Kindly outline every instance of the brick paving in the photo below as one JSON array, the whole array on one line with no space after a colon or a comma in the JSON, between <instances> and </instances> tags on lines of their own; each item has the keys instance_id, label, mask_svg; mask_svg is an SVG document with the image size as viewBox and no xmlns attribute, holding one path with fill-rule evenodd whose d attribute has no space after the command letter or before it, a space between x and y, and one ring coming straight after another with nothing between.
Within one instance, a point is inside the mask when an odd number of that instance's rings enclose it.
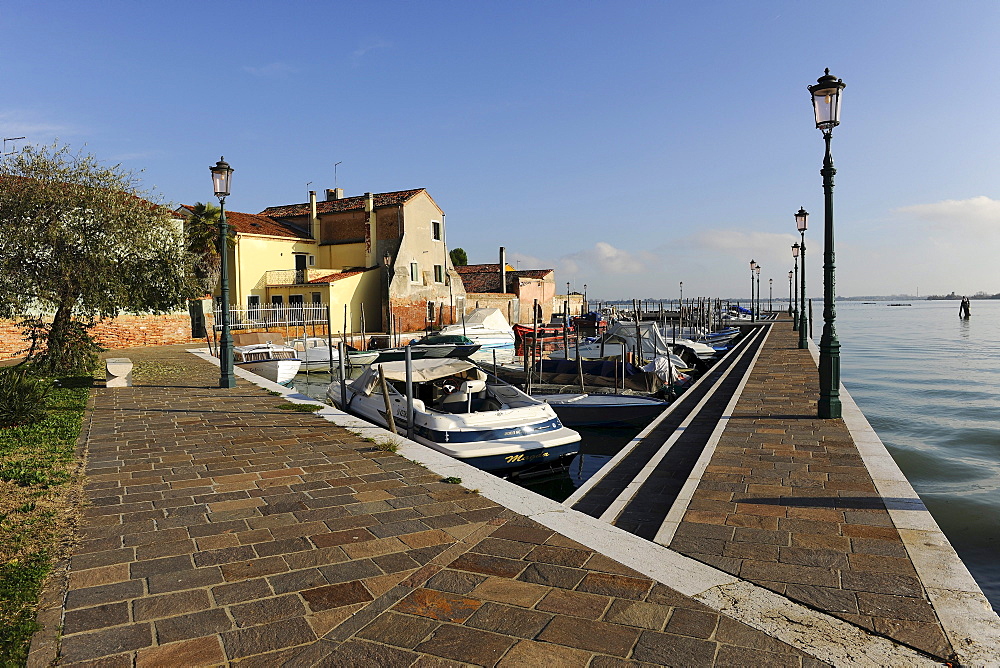
<instances>
[{"instance_id":1,"label":"brick paving","mask_svg":"<svg viewBox=\"0 0 1000 668\"><path fill-rule=\"evenodd\" d=\"M86 504L69 568L59 660L61 665L140 666L178 665L299 666L566 666L719 665L818 666L826 664L501 506L314 416L278 409L285 401L243 381L234 390L217 389L218 370L176 346L113 351L136 362L136 388L94 389L81 443L87 461ZM690 525L710 534L685 533L695 553L780 580L780 566L831 573L831 563L814 564L829 552L863 561L835 565L839 585L845 573L856 575L855 588L835 588L821 577L796 586L856 594L858 621L883 599L907 599L908 574L865 570L872 560L898 559L875 511L823 509L836 516L749 513L739 496L749 491L732 489L727 500L700 494L698 502L727 502L727 510L692 508ZM712 555L719 531L749 531L745 545L763 552L740 556ZM843 476L844 456L821 472L824 482L856 483ZM729 518L761 517L760 525L725 525ZM808 532L786 523L814 522L831 530ZM706 483L739 485L717 470ZM848 527L867 527L875 532L850 534ZM879 590L886 581L907 593ZM864 514L867 523L849 521L846 515ZM825 488L862 495L855 487ZM816 479L796 474L791 481Z\"/></svg>"},{"instance_id":2,"label":"brick paving","mask_svg":"<svg viewBox=\"0 0 1000 668\"><path fill-rule=\"evenodd\" d=\"M944 659L954 655L919 578L843 420L815 419L819 378L810 352L797 348L797 334L786 320L775 325L669 548L831 614Z\"/></svg>"}]
</instances>

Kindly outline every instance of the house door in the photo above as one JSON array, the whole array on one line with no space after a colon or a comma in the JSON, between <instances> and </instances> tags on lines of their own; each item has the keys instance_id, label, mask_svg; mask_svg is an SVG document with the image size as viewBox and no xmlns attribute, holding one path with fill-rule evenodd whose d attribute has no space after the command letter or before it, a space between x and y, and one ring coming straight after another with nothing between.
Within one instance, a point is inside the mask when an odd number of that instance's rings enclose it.
<instances>
[{"instance_id":1,"label":"house door","mask_svg":"<svg viewBox=\"0 0 1000 668\"><path fill-rule=\"evenodd\" d=\"M306 278L307 256L304 254L297 254L294 256L295 260L296 279L295 280L296 284L302 284L306 282Z\"/></svg>"}]
</instances>

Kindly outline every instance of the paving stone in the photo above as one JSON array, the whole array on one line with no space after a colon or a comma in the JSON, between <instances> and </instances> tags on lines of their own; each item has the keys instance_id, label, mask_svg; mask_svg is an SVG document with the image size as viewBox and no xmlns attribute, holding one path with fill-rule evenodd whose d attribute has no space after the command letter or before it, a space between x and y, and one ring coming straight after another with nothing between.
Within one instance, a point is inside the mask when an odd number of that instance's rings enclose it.
<instances>
[{"instance_id":1,"label":"paving stone","mask_svg":"<svg viewBox=\"0 0 1000 668\"><path fill-rule=\"evenodd\" d=\"M222 641L228 658L232 660L313 642L317 637L304 619L294 618L274 623L230 631L222 634Z\"/></svg>"},{"instance_id":2,"label":"paving stone","mask_svg":"<svg viewBox=\"0 0 1000 668\"><path fill-rule=\"evenodd\" d=\"M638 629L610 623L560 616L556 616L536 639L538 640L580 649L623 657L627 656L640 633Z\"/></svg>"},{"instance_id":3,"label":"paving stone","mask_svg":"<svg viewBox=\"0 0 1000 668\"><path fill-rule=\"evenodd\" d=\"M447 592L458 594L467 594L487 579L488 577L471 573L449 570L445 570L436 574L427 581L427 588Z\"/></svg>"},{"instance_id":4,"label":"paving stone","mask_svg":"<svg viewBox=\"0 0 1000 668\"><path fill-rule=\"evenodd\" d=\"M225 655L219 638L213 635L189 640L152 647L140 650L136 657L135 664L136 668L173 668L177 666L194 667L219 665L225 662Z\"/></svg>"},{"instance_id":5,"label":"paving stone","mask_svg":"<svg viewBox=\"0 0 1000 668\"><path fill-rule=\"evenodd\" d=\"M104 604L92 607L67 611L64 617L62 633L68 635L128 623L130 619L128 602L121 602Z\"/></svg>"},{"instance_id":6,"label":"paving stone","mask_svg":"<svg viewBox=\"0 0 1000 668\"><path fill-rule=\"evenodd\" d=\"M484 604L478 599L469 598L424 588L414 590L393 607L397 612L420 616L441 621L458 622L464 622Z\"/></svg>"},{"instance_id":7,"label":"paving stone","mask_svg":"<svg viewBox=\"0 0 1000 668\"><path fill-rule=\"evenodd\" d=\"M152 645L152 634L151 625L147 623L141 623L64 636L60 646L60 656L64 663L80 662L105 656L134 651Z\"/></svg>"},{"instance_id":8,"label":"paving stone","mask_svg":"<svg viewBox=\"0 0 1000 668\"><path fill-rule=\"evenodd\" d=\"M531 610L494 603L486 602L464 623L468 626L498 633L504 635L525 638L534 638L553 617L553 615Z\"/></svg>"},{"instance_id":9,"label":"paving stone","mask_svg":"<svg viewBox=\"0 0 1000 668\"><path fill-rule=\"evenodd\" d=\"M360 581L352 581L343 583L327 585L302 591L301 596L305 600L311 611L316 612L361 602L371 601L375 599Z\"/></svg>"},{"instance_id":10,"label":"paving stone","mask_svg":"<svg viewBox=\"0 0 1000 668\"><path fill-rule=\"evenodd\" d=\"M547 643L536 642L531 640L520 640L508 651L497 665L498 668L535 668L542 666L549 668L573 668L586 665L592 654L585 651Z\"/></svg>"},{"instance_id":11,"label":"paving stone","mask_svg":"<svg viewBox=\"0 0 1000 668\"><path fill-rule=\"evenodd\" d=\"M573 589L587 576L587 571L549 564L531 563L524 570L518 578L523 581L542 585L567 589Z\"/></svg>"},{"instance_id":12,"label":"paving stone","mask_svg":"<svg viewBox=\"0 0 1000 668\"><path fill-rule=\"evenodd\" d=\"M229 612L238 627L245 627L268 623L292 617L304 615L306 611L298 595L283 595L285 596L270 597L229 607Z\"/></svg>"},{"instance_id":13,"label":"paving stone","mask_svg":"<svg viewBox=\"0 0 1000 668\"><path fill-rule=\"evenodd\" d=\"M676 608L666 625L665 631L669 633L706 639L711 637L714 633L719 620L719 615L713 612L701 611L684 608Z\"/></svg>"},{"instance_id":14,"label":"paving stone","mask_svg":"<svg viewBox=\"0 0 1000 668\"><path fill-rule=\"evenodd\" d=\"M577 587L578 591L636 600L643 600L652 587L653 581L646 579L635 578L622 575L590 572L586 575Z\"/></svg>"},{"instance_id":15,"label":"paving stone","mask_svg":"<svg viewBox=\"0 0 1000 668\"><path fill-rule=\"evenodd\" d=\"M68 592L64 606L67 611L79 608L96 606L118 601L122 601L141 596L144 592L143 583L137 580L123 582L81 589Z\"/></svg>"},{"instance_id":16,"label":"paving stone","mask_svg":"<svg viewBox=\"0 0 1000 668\"><path fill-rule=\"evenodd\" d=\"M490 577L480 584L470 593L473 597L516 605L523 607L530 607L534 605L546 595L550 590L546 587L540 585L494 577Z\"/></svg>"},{"instance_id":17,"label":"paving stone","mask_svg":"<svg viewBox=\"0 0 1000 668\"><path fill-rule=\"evenodd\" d=\"M471 553L467 553L460 556L449 564L449 568L483 574L512 578L517 576L528 565L523 561L500 557Z\"/></svg>"},{"instance_id":18,"label":"paving stone","mask_svg":"<svg viewBox=\"0 0 1000 668\"><path fill-rule=\"evenodd\" d=\"M235 583L218 585L210 589L217 605L225 606L265 597L279 592L273 592L267 581L263 579L254 579Z\"/></svg>"},{"instance_id":19,"label":"paving stone","mask_svg":"<svg viewBox=\"0 0 1000 668\"><path fill-rule=\"evenodd\" d=\"M652 630L661 630L670 612L668 607L651 603L623 600L615 600L605 615L605 621L613 623L639 627Z\"/></svg>"},{"instance_id":20,"label":"paving stone","mask_svg":"<svg viewBox=\"0 0 1000 668\"><path fill-rule=\"evenodd\" d=\"M401 614L391 611L387 611L381 615L357 634L359 637L404 648L411 649L428 638L431 633L440 626L439 622L428 618Z\"/></svg>"},{"instance_id":21,"label":"paving stone","mask_svg":"<svg viewBox=\"0 0 1000 668\"><path fill-rule=\"evenodd\" d=\"M154 622L158 643L162 644L194 638L206 635L218 634L233 628L233 623L222 609L216 608L157 620Z\"/></svg>"},{"instance_id":22,"label":"paving stone","mask_svg":"<svg viewBox=\"0 0 1000 668\"><path fill-rule=\"evenodd\" d=\"M417 651L459 661L485 666L494 666L515 642L512 638L476 629L448 624L444 624L435 631L430 639L416 646Z\"/></svg>"},{"instance_id":23,"label":"paving stone","mask_svg":"<svg viewBox=\"0 0 1000 668\"><path fill-rule=\"evenodd\" d=\"M175 593L138 598L132 601L134 621L144 621L181 614L190 613L209 608L211 604L207 590L201 589L193 589Z\"/></svg>"}]
</instances>

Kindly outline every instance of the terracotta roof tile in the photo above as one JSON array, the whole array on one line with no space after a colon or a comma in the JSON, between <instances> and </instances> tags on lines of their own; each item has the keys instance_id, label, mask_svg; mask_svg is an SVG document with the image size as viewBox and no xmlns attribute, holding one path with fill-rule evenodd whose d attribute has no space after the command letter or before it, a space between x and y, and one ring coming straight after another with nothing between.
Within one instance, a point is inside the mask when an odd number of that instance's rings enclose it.
<instances>
[{"instance_id":1,"label":"terracotta roof tile","mask_svg":"<svg viewBox=\"0 0 1000 668\"><path fill-rule=\"evenodd\" d=\"M461 277L467 293L500 293L513 291L514 283L518 277L537 279L544 279L555 271L551 269L527 270L513 270L508 264L507 273L507 291L501 290L500 263L487 264L460 266L454 267Z\"/></svg>"},{"instance_id":2,"label":"terracotta roof tile","mask_svg":"<svg viewBox=\"0 0 1000 668\"><path fill-rule=\"evenodd\" d=\"M298 227L282 221L277 220L265 215L244 213L233 211L226 211L227 223L239 233L244 234L256 234L291 238L312 239L311 235ZM183 208L192 211L193 207L189 205L183 205Z\"/></svg>"},{"instance_id":3,"label":"terracotta roof tile","mask_svg":"<svg viewBox=\"0 0 1000 668\"><path fill-rule=\"evenodd\" d=\"M364 209L365 203L364 195L329 201L323 200L317 201L317 214ZM426 189L420 188L408 190L383 193L375 193L373 196L375 208L400 205ZM311 206L307 203L275 206L264 209L260 215L282 218L309 215Z\"/></svg>"}]
</instances>

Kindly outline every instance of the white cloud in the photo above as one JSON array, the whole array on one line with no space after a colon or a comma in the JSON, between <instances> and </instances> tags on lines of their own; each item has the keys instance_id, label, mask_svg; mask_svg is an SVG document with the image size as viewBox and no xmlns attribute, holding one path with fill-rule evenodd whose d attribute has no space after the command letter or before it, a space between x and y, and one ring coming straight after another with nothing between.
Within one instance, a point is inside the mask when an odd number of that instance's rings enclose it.
<instances>
[{"instance_id":1,"label":"white cloud","mask_svg":"<svg viewBox=\"0 0 1000 668\"><path fill-rule=\"evenodd\" d=\"M54 138L79 134L79 130L71 125L54 123L40 118L29 112L9 110L10 111L0 111L0 135L5 138L14 137L25 137L25 139L17 142L16 146L20 147L27 143L49 143ZM6 147L9 152L15 146L14 142L7 142Z\"/></svg>"},{"instance_id":2,"label":"white cloud","mask_svg":"<svg viewBox=\"0 0 1000 668\"><path fill-rule=\"evenodd\" d=\"M390 42L380 39L376 39L361 46L353 51L351 55L352 58L355 62L359 60L370 52L381 49L388 48L392 45Z\"/></svg>"},{"instance_id":3,"label":"white cloud","mask_svg":"<svg viewBox=\"0 0 1000 668\"><path fill-rule=\"evenodd\" d=\"M276 61L259 67L249 66L244 66L242 69L253 76L265 78L282 77L290 74L297 73L298 69L284 62Z\"/></svg>"},{"instance_id":4,"label":"white cloud","mask_svg":"<svg viewBox=\"0 0 1000 668\"><path fill-rule=\"evenodd\" d=\"M1000 202L985 196L979 196L963 200L946 200L934 203L913 205L896 209L894 213L904 216L910 216L929 223L933 229L946 231L950 233L959 232L975 234L995 234L1000 226Z\"/></svg>"},{"instance_id":5,"label":"white cloud","mask_svg":"<svg viewBox=\"0 0 1000 668\"><path fill-rule=\"evenodd\" d=\"M759 232L750 232L733 229L710 229L697 232L683 240L683 245L694 250L703 251L714 253L721 252L733 255L737 254L749 256L770 254L777 248L783 249L791 247L792 243L798 241L797 235Z\"/></svg>"}]
</instances>

